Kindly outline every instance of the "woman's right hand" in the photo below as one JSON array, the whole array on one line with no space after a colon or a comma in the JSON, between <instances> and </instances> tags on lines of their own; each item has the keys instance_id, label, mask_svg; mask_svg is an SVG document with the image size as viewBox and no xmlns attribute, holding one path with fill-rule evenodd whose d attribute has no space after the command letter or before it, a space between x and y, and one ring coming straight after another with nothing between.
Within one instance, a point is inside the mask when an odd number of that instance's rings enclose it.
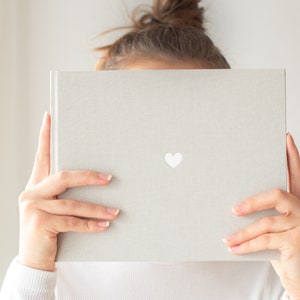
<instances>
[{"instance_id":1,"label":"woman's right hand","mask_svg":"<svg viewBox=\"0 0 300 300\"><path fill-rule=\"evenodd\" d=\"M84 217L105 220L114 220L119 212L119 209L109 208L99 205L70 199L57 199L58 196L69 188L90 185L97 185L101 186L109 183L112 175L90 171L63 171L50 175L50 115L46 113L44 116L43 123L40 131L38 147L31 176L25 189L19 196L20 227L19 250L19 254L18 258L19 262L27 266L37 269L49 271L55 271L55 261L57 250L57 235L61 232L100 232L106 230L109 225L108 221L99 221L84 219L79 217Z\"/></svg>"}]
</instances>

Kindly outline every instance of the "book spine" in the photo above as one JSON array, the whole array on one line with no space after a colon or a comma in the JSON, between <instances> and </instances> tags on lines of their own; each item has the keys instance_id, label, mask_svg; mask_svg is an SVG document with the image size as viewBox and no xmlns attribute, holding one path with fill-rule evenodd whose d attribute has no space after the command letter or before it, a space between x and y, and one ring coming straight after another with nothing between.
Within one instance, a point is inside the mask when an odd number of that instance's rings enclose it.
<instances>
[{"instance_id":1,"label":"book spine","mask_svg":"<svg viewBox=\"0 0 300 300\"><path fill-rule=\"evenodd\" d=\"M286 153L287 146L286 143L287 123L287 70L285 69L283 69L283 73L284 81L283 79L284 85L284 90L283 88L284 94L282 98L284 99L284 118L285 122L284 133L284 144L285 146L284 151L285 165L286 170L285 173L286 175L285 180L286 178L285 185L285 189L287 192L289 188L288 185L288 178L287 157L285 153Z\"/></svg>"},{"instance_id":2,"label":"book spine","mask_svg":"<svg viewBox=\"0 0 300 300\"><path fill-rule=\"evenodd\" d=\"M57 143L58 133L57 129L58 115L57 117L58 111L58 72L56 71L51 71L50 74L50 103L51 125L50 146L50 174L57 172L58 168L58 159L57 155L58 155Z\"/></svg>"}]
</instances>

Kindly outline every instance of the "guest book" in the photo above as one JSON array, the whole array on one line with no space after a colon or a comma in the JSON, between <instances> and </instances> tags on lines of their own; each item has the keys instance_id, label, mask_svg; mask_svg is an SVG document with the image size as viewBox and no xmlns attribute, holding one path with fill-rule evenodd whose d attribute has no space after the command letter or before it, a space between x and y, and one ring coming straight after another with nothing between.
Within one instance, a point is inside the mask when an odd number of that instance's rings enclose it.
<instances>
[{"instance_id":1,"label":"guest book","mask_svg":"<svg viewBox=\"0 0 300 300\"><path fill-rule=\"evenodd\" d=\"M242 217L235 216L231 209L233 205L245 199L274 188L286 189L286 147L285 70L249 70L237 69L233 70L133 70L69 72L51 71L51 173L63 170L91 170L113 174L111 182L104 186L88 186L71 188L58 197L80 200L120 209L120 213L105 232L91 233L59 233L57 261L217 261L240 260L266 260L279 258L278 250L267 250L240 256L230 254L221 239L227 235L245 227L266 216L278 214L272 209Z\"/></svg>"}]
</instances>

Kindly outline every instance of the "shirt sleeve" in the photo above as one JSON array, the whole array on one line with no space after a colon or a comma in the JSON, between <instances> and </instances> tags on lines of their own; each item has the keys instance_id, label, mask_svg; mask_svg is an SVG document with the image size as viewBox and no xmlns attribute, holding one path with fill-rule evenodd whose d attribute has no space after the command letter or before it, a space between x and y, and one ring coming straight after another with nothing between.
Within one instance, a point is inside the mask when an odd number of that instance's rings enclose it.
<instances>
[{"instance_id":1,"label":"shirt sleeve","mask_svg":"<svg viewBox=\"0 0 300 300\"><path fill-rule=\"evenodd\" d=\"M56 271L53 272L38 270L25 266L19 263L16 257L11 263L6 273L2 286L0 294L0 300L53 300L55 299Z\"/></svg>"}]
</instances>

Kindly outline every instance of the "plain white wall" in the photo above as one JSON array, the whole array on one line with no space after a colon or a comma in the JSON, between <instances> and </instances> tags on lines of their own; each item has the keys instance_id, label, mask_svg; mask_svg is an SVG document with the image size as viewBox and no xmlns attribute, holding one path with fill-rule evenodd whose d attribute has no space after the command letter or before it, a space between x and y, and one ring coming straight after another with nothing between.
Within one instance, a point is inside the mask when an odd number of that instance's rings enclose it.
<instances>
[{"instance_id":1,"label":"plain white wall","mask_svg":"<svg viewBox=\"0 0 300 300\"><path fill-rule=\"evenodd\" d=\"M18 220L17 199L26 184L30 174L37 144L37 139L43 113L49 110L49 70L93 70L98 55L90 50L99 44L89 40L103 30L127 24L126 10L122 0L107 1L103 0L26 0L0 0L0 67L0 99L1 167L0 230L2 239L0 261L0 284L11 259L17 254L18 242ZM300 74L300 36L299 32L300 22L298 15L300 8L300 2L296 0L281 1L277 0L204 0L204 4L207 9L207 27L210 35L228 59L233 68L287 68L287 129L292 132L296 141L300 143L300 127L297 122L300 111L300 85L298 81ZM136 4L145 3L151 4L151 0L127 0L128 10L132 9ZM108 41L106 37L103 42Z\"/></svg>"},{"instance_id":2,"label":"plain white wall","mask_svg":"<svg viewBox=\"0 0 300 300\"><path fill-rule=\"evenodd\" d=\"M18 71L18 63L20 58L18 49L18 38L19 34L18 17L18 12L16 3L12 1L0 1L0 39L1 43L0 48L0 139L0 164L0 231L2 239L0 250L0 283L10 259L15 255L17 248L18 230L17 211L17 197L19 188L17 184L18 180L18 158L21 153L17 146L18 140L18 129L21 124L17 122L17 115L18 109L17 105L19 76Z\"/></svg>"}]
</instances>

